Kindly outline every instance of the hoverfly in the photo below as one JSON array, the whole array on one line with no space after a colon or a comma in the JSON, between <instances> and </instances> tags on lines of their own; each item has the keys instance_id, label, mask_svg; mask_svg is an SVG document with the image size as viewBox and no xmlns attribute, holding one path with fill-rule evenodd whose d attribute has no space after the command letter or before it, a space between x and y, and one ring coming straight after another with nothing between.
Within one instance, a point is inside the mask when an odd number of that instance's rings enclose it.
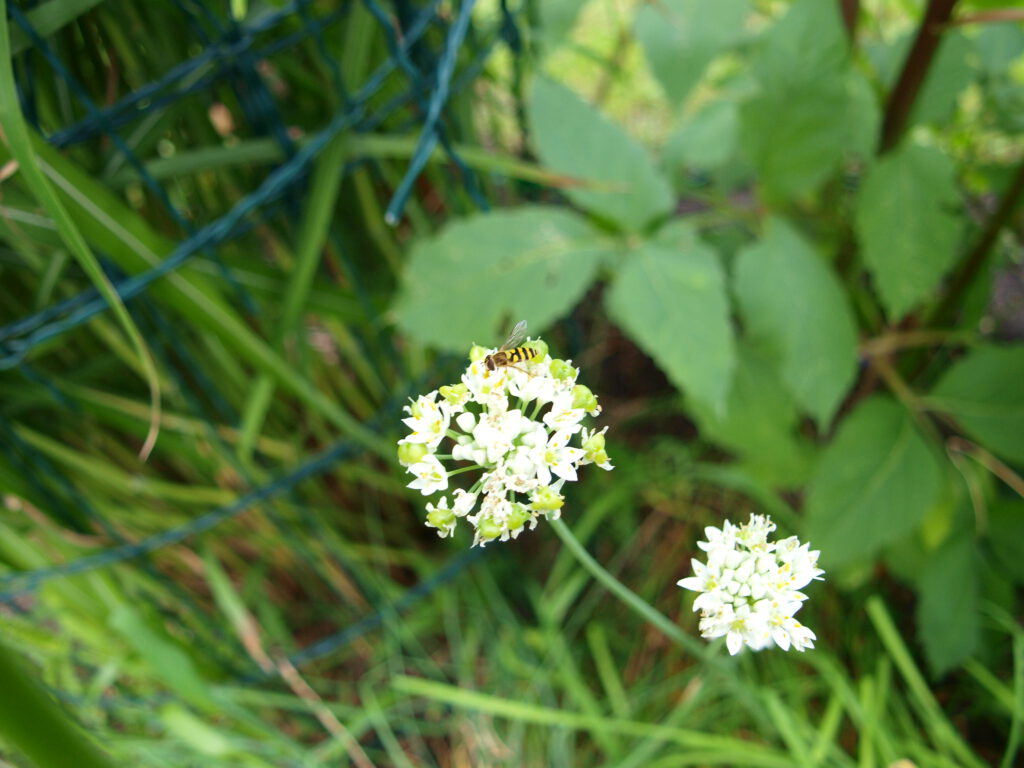
<instances>
[{"instance_id":1,"label":"hoverfly","mask_svg":"<svg viewBox=\"0 0 1024 768\"><path fill-rule=\"evenodd\" d=\"M488 370L493 372L499 367L511 367L516 368L515 363L529 361L537 355L537 350L528 346L518 346L525 336L527 328L527 320L522 320L515 325L508 337L498 350L484 358L484 363Z\"/></svg>"}]
</instances>

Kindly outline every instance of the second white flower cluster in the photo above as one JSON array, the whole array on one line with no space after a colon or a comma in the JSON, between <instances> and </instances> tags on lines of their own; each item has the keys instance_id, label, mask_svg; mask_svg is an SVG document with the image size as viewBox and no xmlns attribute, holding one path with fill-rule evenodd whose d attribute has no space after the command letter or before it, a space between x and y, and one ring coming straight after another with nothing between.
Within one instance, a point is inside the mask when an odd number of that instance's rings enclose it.
<instances>
[{"instance_id":1,"label":"second white flower cluster","mask_svg":"<svg viewBox=\"0 0 1024 768\"><path fill-rule=\"evenodd\" d=\"M467 489L457 488L427 506L427 525L436 528L441 537L451 536L462 518L475 528L474 545L517 537L526 527L535 528L539 517L558 517L563 504L562 485L577 478L578 467L591 463L607 470L613 469L605 449L605 430L595 431L582 426L583 418L601 413L597 398L587 387L575 383L578 371L567 361L550 358L542 341L529 342L538 353L534 359L519 366L498 366L491 370L483 361L494 351L475 346L470 354L471 361L459 383L422 395L404 409L409 415L403 421L411 432L399 442L398 459L415 479L408 485L426 496L448 491L450 476L480 470L481 474ZM449 471L441 461L469 462ZM438 453L447 445L450 453Z\"/></svg>"},{"instance_id":2,"label":"second white flower cluster","mask_svg":"<svg viewBox=\"0 0 1024 768\"><path fill-rule=\"evenodd\" d=\"M727 520L722 528L706 527L707 541L698 541L698 546L707 553L707 564L692 559L694 575L679 581L678 586L701 593L694 601L693 610L702 612L699 624L701 635L706 638L725 636L729 653L735 655L746 645L754 650L760 650L774 643L784 650L794 649L800 651L814 647L815 633L794 618L806 597L800 590L825 572L817 567L819 553L793 537L774 542L767 539L776 527L767 516L752 515L748 522L738 527Z\"/></svg>"}]
</instances>

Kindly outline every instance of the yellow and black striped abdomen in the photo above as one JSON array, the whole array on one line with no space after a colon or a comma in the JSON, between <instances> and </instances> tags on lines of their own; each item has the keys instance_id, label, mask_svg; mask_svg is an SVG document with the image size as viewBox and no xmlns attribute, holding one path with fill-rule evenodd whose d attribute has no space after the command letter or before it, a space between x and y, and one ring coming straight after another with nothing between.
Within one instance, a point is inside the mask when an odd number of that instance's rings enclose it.
<instances>
[{"instance_id":1,"label":"yellow and black striped abdomen","mask_svg":"<svg viewBox=\"0 0 1024 768\"><path fill-rule=\"evenodd\" d=\"M537 350L531 347L525 346L514 347L503 351L506 356L509 363L512 364L532 360L537 354Z\"/></svg>"}]
</instances>

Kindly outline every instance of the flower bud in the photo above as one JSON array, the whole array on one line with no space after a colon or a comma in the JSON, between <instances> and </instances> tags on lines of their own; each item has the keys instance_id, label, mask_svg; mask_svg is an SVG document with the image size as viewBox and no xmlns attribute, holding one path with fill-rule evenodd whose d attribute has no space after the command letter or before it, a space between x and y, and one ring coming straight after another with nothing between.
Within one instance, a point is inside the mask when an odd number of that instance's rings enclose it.
<instances>
[{"instance_id":1,"label":"flower bud","mask_svg":"<svg viewBox=\"0 0 1024 768\"><path fill-rule=\"evenodd\" d=\"M531 517L529 510L521 503L513 503L512 510L507 517L506 522L510 531L515 531L522 527Z\"/></svg>"},{"instance_id":2,"label":"flower bud","mask_svg":"<svg viewBox=\"0 0 1024 768\"><path fill-rule=\"evenodd\" d=\"M449 403L453 405L457 405L465 401L469 393L468 387L463 382L452 386L447 385L440 387L439 391L442 397Z\"/></svg>"},{"instance_id":3,"label":"flower bud","mask_svg":"<svg viewBox=\"0 0 1024 768\"><path fill-rule=\"evenodd\" d=\"M427 446L421 443L399 443L397 452L399 463L406 467L417 463L423 459L429 453Z\"/></svg>"},{"instance_id":4,"label":"flower bud","mask_svg":"<svg viewBox=\"0 0 1024 768\"><path fill-rule=\"evenodd\" d=\"M582 447L589 457L598 452L603 452L606 444L605 437L603 432L596 432L583 442Z\"/></svg>"},{"instance_id":5,"label":"flower bud","mask_svg":"<svg viewBox=\"0 0 1024 768\"><path fill-rule=\"evenodd\" d=\"M561 359L553 359L550 366L551 375L555 378L560 380L573 379L577 374L577 370L567 362Z\"/></svg>"},{"instance_id":6,"label":"flower bud","mask_svg":"<svg viewBox=\"0 0 1024 768\"><path fill-rule=\"evenodd\" d=\"M443 534L450 532L455 527L456 516L454 511L441 506L429 510L427 516L427 524L437 529Z\"/></svg>"},{"instance_id":7,"label":"flower bud","mask_svg":"<svg viewBox=\"0 0 1024 768\"><path fill-rule=\"evenodd\" d=\"M587 411L592 411L598 408L598 402L596 397L590 389L584 385L577 385L573 386L573 408L578 408Z\"/></svg>"},{"instance_id":8,"label":"flower bud","mask_svg":"<svg viewBox=\"0 0 1024 768\"><path fill-rule=\"evenodd\" d=\"M498 538L503 533L503 526L491 517L481 518L476 522L477 532L480 540L484 542Z\"/></svg>"},{"instance_id":9,"label":"flower bud","mask_svg":"<svg viewBox=\"0 0 1024 768\"><path fill-rule=\"evenodd\" d=\"M536 339L528 342L525 344L536 351L537 359L542 359L548 354L548 347L547 343L540 339Z\"/></svg>"},{"instance_id":10,"label":"flower bud","mask_svg":"<svg viewBox=\"0 0 1024 768\"><path fill-rule=\"evenodd\" d=\"M538 511L553 511L561 508L564 503L564 497L561 495L550 486L543 486L535 491L532 501L530 505L530 509Z\"/></svg>"},{"instance_id":11,"label":"flower bud","mask_svg":"<svg viewBox=\"0 0 1024 768\"><path fill-rule=\"evenodd\" d=\"M474 345L470 350L469 355L470 362L478 362L483 360L488 355L488 349L478 345Z\"/></svg>"}]
</instances>

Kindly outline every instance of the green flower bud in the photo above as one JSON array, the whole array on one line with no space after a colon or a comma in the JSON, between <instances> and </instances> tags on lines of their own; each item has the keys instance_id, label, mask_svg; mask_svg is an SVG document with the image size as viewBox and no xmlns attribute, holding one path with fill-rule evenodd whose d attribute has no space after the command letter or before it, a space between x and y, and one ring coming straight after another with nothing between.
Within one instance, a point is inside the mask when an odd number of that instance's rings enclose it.
<instances>
[{"instance_id":1,"label":"green flower bud","mask_svg":"<svg viewBox=\"0 0 1024 768\"><path fill-rule=\"evenodd\" d=\"M477 520L477 530L481 541L490 541L499 537L503 531L503 526L497 522L492 518L482 518Z\"/></svg>"},{"instance_id":2,"label":"green flower bud","mask_svg":"<svg viewBox=\"0 0 1024 768\"><path fill-rule=\"evenodd\" d=\"M397 453L399 462L404 466L408 466L419 462L429 453L428 448L423 443L399 443Z\"/></svg>"},{"instance_id":3,"label":"green flower bud","mask_svg":"<svg viewBox=\"0 0 1024 768\"><path fill-rule=\"evenodd\" d=\"M562 507L564 503L564 497L549 486L545 486L538 489L535 493L529 508L538 511L553 511Z\"/></svg>"},{"instance_id":4,"label":"green flower bud","mask_svg":"<svg viewBox=\"0 0 1024 768\"><path fill-rule=\"evenodd\" d=\"M451 510L442 507L438 507L428 512L427 516L427 520L430 525L442 531L449 529L455 523L456 517L455 513Z\"/></svg>"},{"instance_id":5,"label":"green flower bud","mask_svg":"<svg viewBox=\"0 0 1024 768\"><path fill-rule=\"evenodd\" d=\"M535 350L537 354L537 359L542 359L548 354L548 347L547 343L539 339L529 341L526 345Z\"/></svg>"},{"instance_id":6,"label":"green flower bud","mask_svg":"<svg viewBox=\"0 0 1024 768\"><path fill-rule=\"evenodd\" d=\"M486 357L488 352L487 348L478 345L474 345L469 352L469 358L471 362L477 362L481 361Z\"/></svg>"},{"instance_id":7,"label":"green flower bud","mask_svg":"<svg viewBox=\"0 0 1024 768\"><path fill-rule=\"evenodd\" d=\"M572 390L573 396L573 408L581 408L587 411L595 410L598 406L598 402L596 397L589 388L584 385L575 385Z\"/></svg>"},{"instance_id":8,"label":"green flower bud","mask_svg":"<svg viewBox=\"0 0 1024 768\"><path fill-rule=\"evenodd\" d=\"M519 503L514 503L512 511L508 516L507 521L508 527L510 531L518 530L531 518L531 514L523 504Z\"/></svg>"},{"instance_id":9,"label":"green flower bud","mask_svg":"<svg viewBox=\"0 0 1024 768\"><path fill-rule=\"evenodd\" d=\"M588 456L595 464L600 465L607 463L609 459L608 455L605 450L602 449L597 451L592 455L588 454L587 458Z\"/></svg>"},{"instance_id":10,"label":"green flower bud","mask_svg":"<svg viewBox=\"0 0 1024 768\"><path fill-rule=\"evenodd\" d=\"M469 392L468 387L462 383L454 385L447 385L440 387L439 391L442 397L449 403L455 404L465 399Z\"/></svg>"},{"instance_id":11,"label":"green flower bud","mask_svg":"<svg viewBox=\"0 0 1024 768\"><path fill-rule=\"evenodd\" d=\"M589 456L598 452L603 452L606 444L604 433L599 432L590 436L582 445L583 449Z\"/></svg>"},{"instance_id":12,"label":"green flower bud","mask_svg":"<svg viewBox=\"0 0 1024 768\"><path fill-rule=\"evenodd\" d=\"M550 370L553 377L560 380L571 379L576 376L577 370L564 360L560 359L553 359L550 366Z\"/></svg>"}]
</instances>

